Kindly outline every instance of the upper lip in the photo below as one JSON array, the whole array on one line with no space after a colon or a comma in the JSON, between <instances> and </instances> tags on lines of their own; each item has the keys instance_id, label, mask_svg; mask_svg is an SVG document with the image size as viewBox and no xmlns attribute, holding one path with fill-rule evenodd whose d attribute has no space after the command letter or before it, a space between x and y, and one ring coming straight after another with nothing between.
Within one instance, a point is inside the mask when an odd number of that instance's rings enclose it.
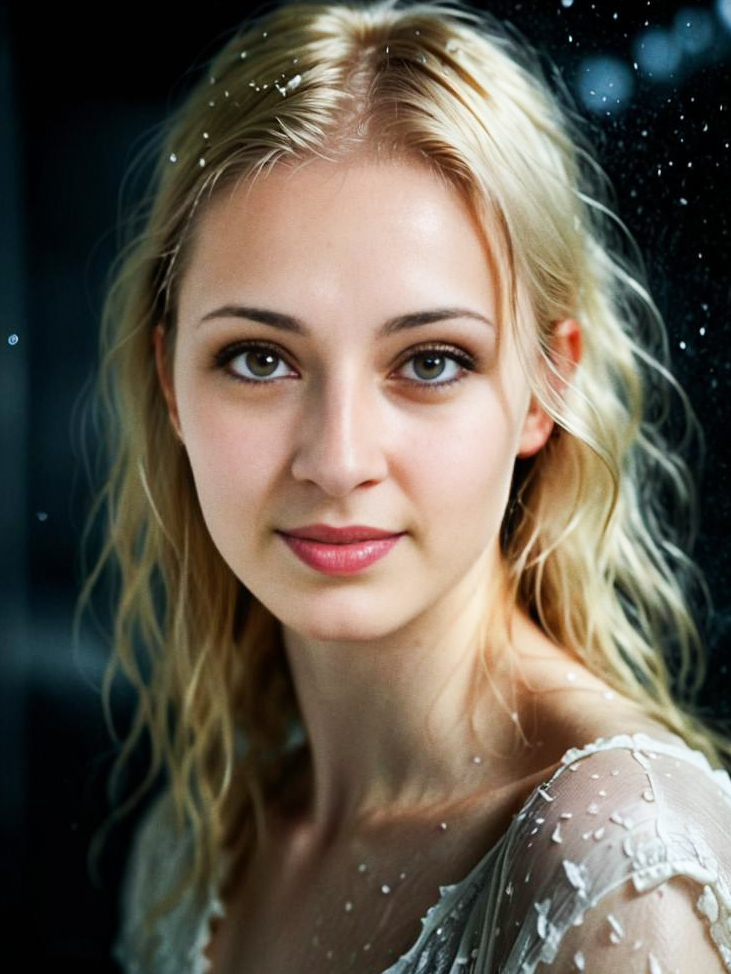
<instances>
[{"instance_id":1,"label":"upper lip","mask_svg":"<svg viewBox=\"0 0 731 974\"><path fill-rule=\"evenodd\" d=\"M343 527L335 527L318 523L288 530L281 532L290 536L328 543L343 544L391 537L402 532L388 531L369 526L359 525L351 525Z\"/></svg>"}]
</instances>

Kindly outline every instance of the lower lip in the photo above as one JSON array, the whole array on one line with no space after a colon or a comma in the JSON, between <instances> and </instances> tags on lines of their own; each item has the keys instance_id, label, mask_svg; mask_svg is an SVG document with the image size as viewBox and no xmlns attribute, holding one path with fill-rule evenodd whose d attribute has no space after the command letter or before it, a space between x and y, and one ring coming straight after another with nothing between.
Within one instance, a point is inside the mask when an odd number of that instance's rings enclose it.
<instances>
[{"instance_id":1,"label":"lower lip","mask_svg":"<svg viewBox=\"0 0 731 974\"><path fill-rule=\"evenodd\" d=\"M395 546L401 535L397 535L347 544L332 544L281 534L281 537L298 558L310 567L326 574L352 574L364 569L381 559Z\"/></svg>"}]
</instances>

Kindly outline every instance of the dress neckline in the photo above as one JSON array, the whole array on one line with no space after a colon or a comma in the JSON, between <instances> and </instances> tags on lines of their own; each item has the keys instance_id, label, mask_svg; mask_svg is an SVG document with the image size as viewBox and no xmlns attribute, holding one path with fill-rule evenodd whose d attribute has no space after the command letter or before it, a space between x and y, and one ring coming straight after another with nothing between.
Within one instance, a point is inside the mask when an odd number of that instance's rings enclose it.
<instances>
[{"instance_id":1,"label":"dress neckline","mask_svg":"<svg viewBox=\"0 0 731 974\"><path fill-rule=\"evenodd\" d=\"M731 779L725 771L714 771L704 753L691 747L675 735L675 741L657 739L644 732L636 732L597 738L581 747L573 747L564 752L551 774L531 790L505 831L479 860L464 878L454 883L438 886L439 897L420 920L421 930L413 943L388 967L378 974L405 974L408 965L423 948L432 928L451 911L467 889L471 888L506 843L516 827L524 818L540 790L549 788L568 767L596 752L616 749L657 752L678 758L694 765L713 777L731 795ZM205 953L210 943L210 922L213 917L225 917L225 908L214 886L202 918L197 941L199 948L196 954L198 960L197 971L204 974L211 968Z\"/></svg>"}]
</instances>

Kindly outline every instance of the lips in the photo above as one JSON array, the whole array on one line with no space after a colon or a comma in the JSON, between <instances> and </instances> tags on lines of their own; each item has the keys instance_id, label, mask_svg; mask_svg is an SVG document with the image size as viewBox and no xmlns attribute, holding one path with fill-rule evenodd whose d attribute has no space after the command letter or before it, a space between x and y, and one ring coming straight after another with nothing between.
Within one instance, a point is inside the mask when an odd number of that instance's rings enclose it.
<instances>
[{"instance_id":1,"label":"lips","mask_svg":"<svg viewBox=\"0 0 731 974\"><path fill-rule=\"evenodd\" d=\"M315 524L280 532L295 538L299 538L331 544L349 544L392 537L402 533L384 530L368 526L354 525L339 528L323 524Z\"/></svg>"}]
</instances>

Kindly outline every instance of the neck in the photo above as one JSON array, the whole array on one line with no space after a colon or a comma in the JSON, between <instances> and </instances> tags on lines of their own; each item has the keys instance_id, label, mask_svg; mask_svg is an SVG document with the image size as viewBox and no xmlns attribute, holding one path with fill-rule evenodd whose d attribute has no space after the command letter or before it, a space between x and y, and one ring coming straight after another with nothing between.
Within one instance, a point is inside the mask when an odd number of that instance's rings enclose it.
<instances>
[{"instance_id":1,"label":"neck","mask_svg":"<svg viewBox=\"0 0 731 974\"><path fill-rule=\"evenodd\" d=\"M310 750L312 776L307 823L325 842L329 836L364 825L385 813L396 815L444 806L490 773L484 765L503 762L515 743L516 729L510 713L516 708L504 583L494 584L486 596L484 582L467 578L459 591L451 593L449 605L436 605L405 628L382 639L365 641L318 641L284 629L284 642ZM485 679L484 663L490 672Z\"/></svg>"}]
</instances>

